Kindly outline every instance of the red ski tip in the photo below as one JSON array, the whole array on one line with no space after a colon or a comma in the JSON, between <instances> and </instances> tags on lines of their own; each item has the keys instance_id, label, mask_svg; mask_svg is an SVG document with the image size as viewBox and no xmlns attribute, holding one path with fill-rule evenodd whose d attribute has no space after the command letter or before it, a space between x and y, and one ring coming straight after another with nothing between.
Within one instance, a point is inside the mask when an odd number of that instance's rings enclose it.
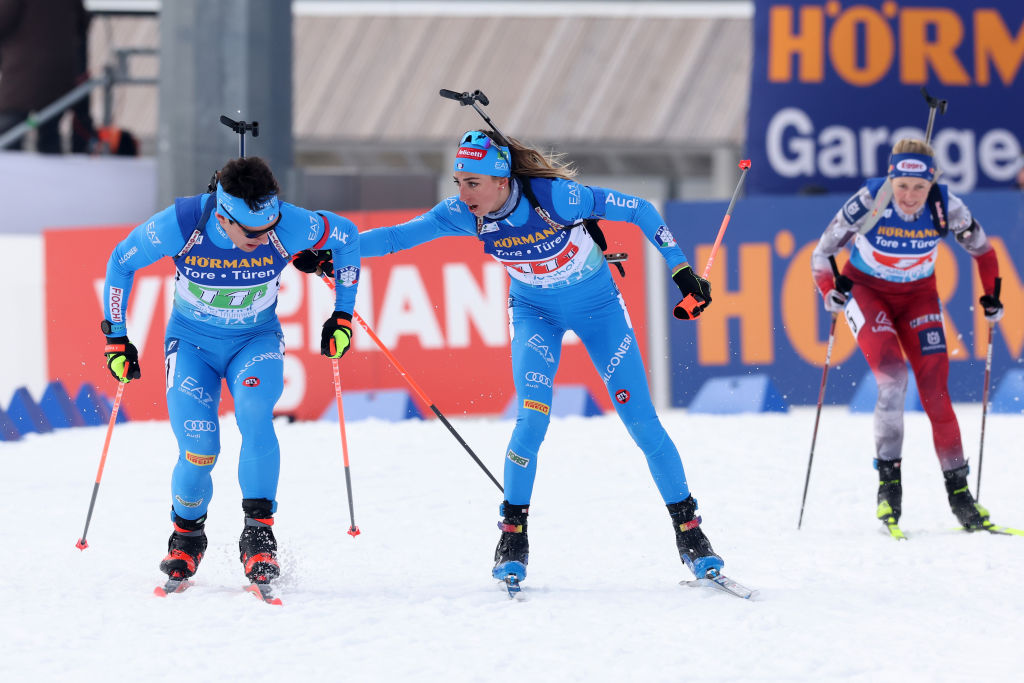
<instances>
[{"instance_id":1,"label":"red ski tip","mask_svg":"<svg viewBox=\"0 0 1024 683\"><path fill-rule=\"evenodd\" d=\"M84 538L78 540L75 547L81 550L83 550L89 547L88 544Z\"/></svg>"},{"instance_id":2,"label":"red ski tip","mask_svg":"<svg viewBox=\"0 0 1024 683\"><path fill-rule=\"evenodd\" d=\"M351 526L347 532L348 534L354 538L361 533L358 527L354 526Z\"/></svg>"},{"instance_id":3,"label":"red ski tip","mask_svg":"<svg viewBox=\"0 0 1024 683\"><path fill-rule=\"evenodd\" d=\"M738 165L740 169L741 169L745 170L750 168L751 166L751 162L748 158L748 160L741 160Z\"/></svg>"}]
</instances>

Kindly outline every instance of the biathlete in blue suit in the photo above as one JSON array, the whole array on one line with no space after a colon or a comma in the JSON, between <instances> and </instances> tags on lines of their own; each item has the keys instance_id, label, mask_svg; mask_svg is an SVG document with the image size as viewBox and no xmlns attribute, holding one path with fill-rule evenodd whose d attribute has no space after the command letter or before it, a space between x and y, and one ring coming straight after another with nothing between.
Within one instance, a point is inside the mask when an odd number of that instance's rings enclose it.
<instances>
[{"instance_id":1,"label":"biathlete in blue suit","mask_svg":"<svg viewBox=\"0 0 1024 683\"><path fill-rule=\"evenodd\" d=\"M596 231L583 220L602 219L635 223L660 251L683 295L692 294L698 299L695 317L711 302L709 283L695 274L657 210L644 199L602 188L582 185L572 180L575 170L511 138L507 147L492 133L471 131L461 137L453 172L460 194L448 198L426 213L404 224L366 231L359 236L362 256L382 256L446 236L472 236L482 241L484 250L503 264L511 277L508 312L511 332L511 356L518 406L516 423L505 456L501 532L492 573L498 579L524 579L528 557L527 518L537 467L539 449L548 427L554 380L560 361L562 338L570 329L580 337L631 437L645 454L651 473L670 514L681 559L699 577L723 565L699 525L696 500L690 494L679 453L658 418L651 399L638 342L624 302L595 239Z\"/></svg>"},{"instance_id":2,"label":"biathlete in blue suit","mask_svg":"<svg viewBox=\"0 0 1024 683\"><path fill-rule=\"evenodd\" d=\"M279 187L268 165L256 156L231 160L220 171L216 192L182 198L140 225L115 247L108 262L104 287L106 352L108 369L121 383L141 378L138 353L127 337L126 310L135 272L165 256L172 258L176 266L174 304L166 331L165 350L166 397L170 423L178 443L178 457L171 480L173 530L160 569L174 580L193 576L208 544L204 528L213 487L211 474L220 452L218 409L222 377L234 399L236 420L242 439L238 470L245 524L238 544L245 575L255 583L268 583L280 574L272 528L281 456L272 421L273 409L282 392L284 340L275 310L281 274L293 253L312 247L331 248L335 256L336 310L322 327L321 352L338 359L347 351L351 335L351 318L359 276L358 232L352 221L332 213L310 211L278 200Z\"/></svg>"}]
</instances>

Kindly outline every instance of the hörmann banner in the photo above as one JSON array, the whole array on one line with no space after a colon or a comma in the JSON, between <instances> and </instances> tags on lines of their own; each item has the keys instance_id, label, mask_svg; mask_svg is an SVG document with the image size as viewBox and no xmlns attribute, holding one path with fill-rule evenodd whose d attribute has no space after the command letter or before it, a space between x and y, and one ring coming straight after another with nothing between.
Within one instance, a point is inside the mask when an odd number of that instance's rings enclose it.
<instances>
[{"instance_id":1,"label":"h\u00f6rmann banner","mask_svg":"<svg viewBox=\"0 0 1024 683\"><path fill-rule=\"evenodd\" d=\"M849 197L845 193L814 197L755 197L738 202L710 274L713 303L697 321L669 326L673 405L687 406L704 381L712 377L768 374L789 404L815 404L826 351L829 319L810 274L810 255L829 220ZM954 401L981 401L988 326L977 302L982 293L974 261L949 235L939 243L935 271L939 297L943 305L945 333L950 360L950 393ZM1021 368L1024 333L1024 192L988 189L963 197L997 250L1006 315L996 326L992 378L996 383L1007 370ZM670 202L665 215L675 234L692 243L702 231L702 242L688 252L694 264L702 270L713 245L716 229L726 208L726 202ZM825 402L844 405L851 399L869 370L843 318L839 320ZM847 262L848 249L837 257L840 267ZM678 299L679 291L669 282L669 296Z\"/></svg>"},{"instance_id":2,"label":"h\u00f6rmann banner","mask_svg":"<svg viewBox=\"0 0 1024 683\"><path fill-rule=\"evenodd\" d=\"M747 137L748 152L758 173L752 173L747 187L751 194L855 190L863 177L883 175L892 143L903 136L924 137L930 109L920 90L923 85L934 98L949 100L947 113L936 117L933 142L944 180L955 193L1009 185L1021 167L1024 138L1024 2L1014 0L862 0L858 2L755 0L753 63Z\"/></svg>"}]
</instances>

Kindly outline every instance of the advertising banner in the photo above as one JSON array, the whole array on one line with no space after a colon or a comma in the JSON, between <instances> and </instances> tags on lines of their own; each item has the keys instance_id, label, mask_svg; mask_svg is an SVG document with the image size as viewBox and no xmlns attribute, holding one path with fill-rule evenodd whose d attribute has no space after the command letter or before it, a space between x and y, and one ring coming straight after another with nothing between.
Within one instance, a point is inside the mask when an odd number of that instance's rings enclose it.
<instances>
[{"instance_id":1,"label":"advertising banner","mask_svg":"<svg viewBox=\"0 0 1024 683\"><path fill-rule=\"evenodd\" d=\"M788 404L816 404L827 345L829 318L810 275L810 256L825 227L849 196L838 194L818 197L755 197L738 202L710 276L713 303L697 322L670 325L673 406L687 406L704 381L711 377L768 374ZM951 363L949 388L954 401L981 401L988 327L977 301L982 292L973 259L949 236L939 244L936 274L938 293L944 309L945 336ZM1022 367L1024 333L1024 192L983 190L963 197L997 250L1006 315L996 326L993 362L993 382L1009 369ZM847 404L869 370L843 318L839 319L825 403ZM680 226L716 226L724 215L726 202L668 203L666 217L676 235L688 235ZM706 242L693 249L693 262L703 269L713 244L714 233L709 228ZM848 258L845 251L837 259L841 268ZM669 297L678 297L678 290L669 287Z\"/></svg>"},{"instance_id":2,"label":"advertising banner","mask_svg":"<svg viewBox=\"0 0 1024 683\"><path fill-rule=\"evenodd\" d=\"M391 256L363 260L356 310L446 417L502 413L514 395L510 361L507 310L508 276L475 239L447 237ZM114 392L114 382L103 364L100 297L107 260L113 247L133 225L72 230L62 229L45 233L48 377L61 379L71 392L85 381ZM335 399L330 361L319 355L320 327L333 309L333 295L323 281L288 267L282 274L277 310L286 339L285 388L276 412L304 419L318 418ZM143 380L130 383L124 395L124 405L133 419L166 419L162 345L173 294L173 262L165 259L137 272L126 313L130 338L139 349ZM407 383L358 324L354 324L353 348L340 363L343 391L408 389ZM611 251L628 251L627 278L614 276L627 302L642 351L646 353L643 235L630 224L607 223L604 228ZM585 384L605 411L612 404L581 342L571 333L564 339L564 351L555 384ZM346 212L360 228L396 224L422 212L408 211ZM222 392L222 414L232 407L226 388Z\"/></svg>"},{"instance_id":3,"label":"advertising banner","mask_svg":"<svg viewBox=\"0 0 1024 683\"><path fill-rule=\"evenodd\" d=\"M747 137L748 152L758 173L750 175L749 193L853 192L862 178L884 174L893 142L907 136L924 138L930 110L920 90L924 85L933 97L949 100L946 114L936 115L932 142L944 180L955 193L1010 186L1023 164L1024 134L1024 3L1016 0L864 0L854 3L831 0L755 0L753 57Z\"/></svg>"}]
</instances>

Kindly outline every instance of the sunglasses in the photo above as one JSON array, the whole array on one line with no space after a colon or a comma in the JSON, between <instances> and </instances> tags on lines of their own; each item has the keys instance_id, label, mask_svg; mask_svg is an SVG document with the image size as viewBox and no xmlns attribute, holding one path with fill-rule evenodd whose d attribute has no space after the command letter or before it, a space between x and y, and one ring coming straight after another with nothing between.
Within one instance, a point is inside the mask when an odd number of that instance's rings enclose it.
<instances>
[{"instance_id":1,"label":"sunglasses","mask_svg":"<svg viewBox=\"0 0 1024 683\"><path fill-rule=\"evenodd\" d=\"M246 226L233 217L222 204L218 207L229 219L233 223L237 225L245 237L249 239L256 239L266 234L275 228L281 220L281 213L279 209L276 218L273 224L266 228L255 231L248 230Z\"/></svg>"}]
</instances>

